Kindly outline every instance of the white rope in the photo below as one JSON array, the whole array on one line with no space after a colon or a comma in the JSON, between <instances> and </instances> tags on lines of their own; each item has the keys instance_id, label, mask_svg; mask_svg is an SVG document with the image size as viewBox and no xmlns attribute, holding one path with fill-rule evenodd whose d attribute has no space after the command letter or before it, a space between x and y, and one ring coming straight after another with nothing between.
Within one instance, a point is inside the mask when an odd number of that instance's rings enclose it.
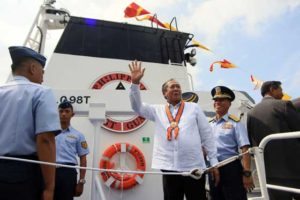
<instances>
[{"instance_id":1,"label":"white rope","mask_svg":"<svg viewBox=\"0 0 300 200\"><path fill-rule=\"evenodd\" d=\"M174 175L189 176L196 179L200 179L202 175L214 168L218 168L228 164L238 159L245 154L251 152L250 148L249 150L245 152L235 156L229 158L220 162L216 165L205 169L195 168L189 171L177 172L171 172L151 171L146 171L126 170L108 169L89 167L73 166L56 163L47 162L34 160L26 159L11 157L4 156L0 156L0 159L18 161L31 163L40 164L52 166L69 168L80 169L90 170L93 171L106 172L121 173L121 174L125 173L132 174L142 174L163 175Z\"/></svg>"},{"instance_id":2,"label":"white rope","mask_svg":"<svg viewBox=\"0 0 300 200\"><path fill-rule=\"evenodd\" d=\"M218 168L228 164L236 160L241 158L244 155L249 153L250 155L252 152L251 148L248 149L248 150L235 156L233 156L220 162L216 165L207 169L208 170L212 169L213 168Z\"/></svg>"},{"instance_id":3,"label":"white rope","mask_svg":"<svg viewBox=\"0 0 300 200\"><path fill-rule=\"evenodd\" d=\"M9 160L19 161L24 162L39 164L54 166L58 167L62 167L78 169L82 169L94 171L105 172L121 173L136 174L143 174L164 175L179 175L188 176L189 174L189 172L172 172L148 171L144 171L126 170L108 169L99 168L89 167L73 166L56 163L47 162L34 160L18 158L5 156L0 156L0 159Z\"/></svg>"}]
</instances>

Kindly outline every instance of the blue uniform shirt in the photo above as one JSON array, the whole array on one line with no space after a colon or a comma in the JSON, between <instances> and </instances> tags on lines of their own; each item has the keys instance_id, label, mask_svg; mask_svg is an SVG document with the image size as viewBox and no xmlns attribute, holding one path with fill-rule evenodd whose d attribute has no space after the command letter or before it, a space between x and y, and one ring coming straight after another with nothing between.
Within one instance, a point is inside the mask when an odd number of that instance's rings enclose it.
<instances>
[{"instance_id":1,"label":"blue uniform shirt","mask_svg":"<svg viewBox=\"0 0 300 200\"><path fill-rule=\"evenodd\" d=\"M53 131L58 132L61 128L55 98L50 88L37 84L31 82L26 78L22 76L15 76L13 80L1 86L0 87L0 155L12 155L16 156L21 155L31 155L36 153L36 135L45 132Z\"/></svg>"},{"instance_id":2,"label":"blue uniform shirt","mask_svg":"<svg viewBox=\"0 0 300 200\"><path fill-rule=\"evenodd\" d=\"M55 137L56 143L56 162L59 163L71 163L77 165L77 156L83 156L89 153L88 145L87 144L84 135L75 129L70 126L70 127L64 130L58 135Z\"/></svg>"},{"instance_id":3,"label":"blue uniform shirt","mask_svg":"<svg viewBox=\"0 0 300 200\"><path fill-rule=\"evenodd\" d=\"M217 143L217 155L219 162L228 158L239 154L238 150L242 147L250 144L249 141L247 132L245 127L241 122L231 119L227 114L217 121L214 119L210 121L210 124L213 130Z\"/></svg>"}]
</instances>

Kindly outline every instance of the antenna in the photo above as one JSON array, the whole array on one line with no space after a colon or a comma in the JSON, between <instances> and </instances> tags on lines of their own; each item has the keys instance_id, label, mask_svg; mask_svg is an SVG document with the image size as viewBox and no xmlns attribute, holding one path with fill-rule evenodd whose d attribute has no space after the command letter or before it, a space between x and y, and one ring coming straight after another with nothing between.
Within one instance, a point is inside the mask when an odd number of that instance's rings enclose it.
<instances>
[{"instance_id":1,"label":"antenna","mask_svg":"<svg viewBox=\"0 0 300 200\"><path fill-rule=\"evenodd\" d=\"M44 54L47 30L51 30L64 29L70 18L70 14L67 10L62 8L60 9L55 8L53 5L56 1L57 0L45 0L44 2L41 6L37 14L28 34L24 43L24 46L27 46L42 54Z\"/></svg>"}]
</instances>

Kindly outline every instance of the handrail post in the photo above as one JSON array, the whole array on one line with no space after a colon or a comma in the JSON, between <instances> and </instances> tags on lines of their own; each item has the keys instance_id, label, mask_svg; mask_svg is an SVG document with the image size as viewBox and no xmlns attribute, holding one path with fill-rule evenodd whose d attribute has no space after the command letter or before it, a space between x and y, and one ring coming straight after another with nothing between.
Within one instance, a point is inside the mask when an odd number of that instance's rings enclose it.
<instances>
[{"instance_id":1,"label":"handrail post","mask_svg":"<svg viewBox=\"0 0 300 200\"><path fill-rule=\"evenodd\" d=\"M300 189L293 188L276 185L267 184L266 179L265 169L264 158L264 150L266 145L272 140L291 139L300 138L300 131L296 131L298 132L277 133L273 134L267 136L260 142L259 147L253 147L252 149L255 159L256 166L258 175L262 197L250 198L252 200L269 200L268 188L270 188L283 191L291 192L300 193Z\"/></svg>"},{"instance_id":2,"label":"handrail post","mask_svg":"<svg viewBox=\"0 0 300 200\"><path fill-rule=\"evenodd\" d=\"M266 184L265 167L264 160L263 149L262 149L258 147L255 147L251 148L252 153L254 154L256 167L257 172L260 186L261 194L262 196L258 198L249 198L252 200L269 200L269 197Z\"/></svg>"},{"instance_id":3,"label":"handrail post","mask_svg":"<svg viewBox=\"0 0 300 200\"><path fill-rule=\"evenodd\" d=\"M105 104L103 103L90 103L89 106L89 111L88 116L94 127L94 134L93 155L93 167L98 167L98 159L97 155L99 154L100 141L101 137L100 139L101 126L105 120ZM102 189L101 182L99 185L99 181L97 178L99 175L97 171L93 171L92 174L92 178L91 199L94 200L106 200L104 193Z\"/></svg>"}]
</instances>

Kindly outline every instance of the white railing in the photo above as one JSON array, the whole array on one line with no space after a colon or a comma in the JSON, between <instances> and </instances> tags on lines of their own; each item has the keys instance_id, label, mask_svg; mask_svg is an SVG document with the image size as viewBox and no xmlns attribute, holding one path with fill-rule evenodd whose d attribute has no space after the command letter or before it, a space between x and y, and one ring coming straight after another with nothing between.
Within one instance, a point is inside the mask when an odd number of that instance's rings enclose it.
<instances>
[{"instance_id":1,"label":"white railing","mask_svg":"<svg viewBox=\"0 0 300 200\"><path fill-rule=\"evenodd\" d=\"M265 173L264 154L263 156L265 146L272 140L276 140L300 138L300 131L296 132L292 132L275 134L270 135L264 138L260 143L258 147L256 147L252 148L252 152L254 155L256 166L259 181L261 193L261 197L248 198L250 199L248 200L269 200L268 190L266 189L273 189L278 190L295 193L299 193L300 195L300 189L276 185L267 184L266 179Z\"/></svg>"}]
</instances>

